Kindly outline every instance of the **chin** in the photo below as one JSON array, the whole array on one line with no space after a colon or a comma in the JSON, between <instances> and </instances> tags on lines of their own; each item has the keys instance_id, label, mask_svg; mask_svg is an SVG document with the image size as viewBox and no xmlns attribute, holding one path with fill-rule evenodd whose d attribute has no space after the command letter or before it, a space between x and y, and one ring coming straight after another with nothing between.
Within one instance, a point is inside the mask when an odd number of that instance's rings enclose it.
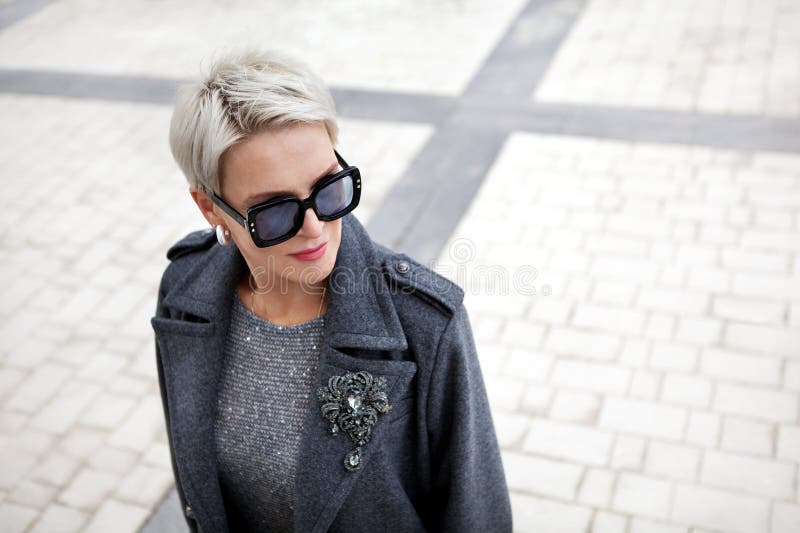
<instances>
[{"instance_id":1,"label":"chin","mask_svg":"<svg viewBox=\"0 0 800 533\"><path fill-rule=\"evenodd\" d=\"M294 277L297 282L303 284L316 284L326 279L332 271L335 264L335 254L331 255L328 252L325 256L310 264L306 263L298 267Z\"/></svg>"}]
</instances>

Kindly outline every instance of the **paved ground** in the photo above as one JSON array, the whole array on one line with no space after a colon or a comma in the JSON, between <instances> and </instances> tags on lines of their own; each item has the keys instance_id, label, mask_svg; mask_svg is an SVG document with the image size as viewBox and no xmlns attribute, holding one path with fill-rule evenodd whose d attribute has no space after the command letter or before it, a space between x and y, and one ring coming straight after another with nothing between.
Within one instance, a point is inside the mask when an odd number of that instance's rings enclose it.
<instances>
[{"instance_id":1,"label":"paved ground","mask_svg":"<svg viewBox=\"0 0 800 533\"><path fill-rule=\"evenodd\" d=\"M492 3L462 0L383 4L356 2L252 2L163 3L18 0L0 3L0 159L5 202L0 260L6 284L0 306L0 521L3 531L138 531L158 509L147 531L169 531L174 507L162 503L172 481L156 382L150 324L166 247L187 231L204 225L169 154L166 139L171 91L210 49L245 39L297 52L332 84L342 117L341 152L364 170L366 196L357 213L376 239L412 254L463 285L496 421L518 531L621 533L793 532L800 530L800 44L800 3L791 0L621 1L535 0Z\"/></svg>"}]
</instances>

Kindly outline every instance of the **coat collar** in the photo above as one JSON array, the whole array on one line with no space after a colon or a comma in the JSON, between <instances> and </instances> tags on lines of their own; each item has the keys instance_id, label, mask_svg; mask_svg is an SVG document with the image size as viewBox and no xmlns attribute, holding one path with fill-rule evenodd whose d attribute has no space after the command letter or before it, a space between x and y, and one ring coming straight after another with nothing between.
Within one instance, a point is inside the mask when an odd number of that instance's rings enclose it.
<instances>
[{"instance_id":1,"label":"coat collar","mask_svg":"<svg viewBox=\"0 0 800 533\"><path fill-rule=\"evenodd\" d=\"M325 316L325 336L332 347L396 350L407 349L407 342L391 297L391 290L382 273L384 267L373 243L361 223L351 213L342 218L342 236L334 267L330 275L328 287L328 309ZM221 246L214 244L207 253L207 258L197 263L165 297L164 305L227 327L235 284L247 267L241 254L235 245Z\"/></svg>"},{"instance_id":2,"label":"coat collar","mask_svg":"<svg viewBox=\"0 0 800 533\"><path fill-rule=\"evenodd\" d=\"M182 312L187 320L159 317L152 319L161 356L160 376L167 399L170 439L175 451L176 466L184 494L199 521L212 531L227 532L227 526L217 474L214 435L218 385L222 370L225 342L235 284L247 267L240 253L233 245L224 247L214 243L164 296L163 305ZM388 377L390 398L407 386L416 371L415 364L407 361L362 359L348 354L348 348L371 350L406 350L408 345L384 275L382 257L361 224L351 213L343 218L341 243L329 282L329 300L316 387L325 383L331 374L364 369ZM349 446L345 439L332 439L315 403L307 411L303 443L298 460L296 495L295 521L299 531L326 531L361 472L345 473L341 461ZM387 425L378 423L369 448L378 449Z\"/></svg>"}]
</instances>

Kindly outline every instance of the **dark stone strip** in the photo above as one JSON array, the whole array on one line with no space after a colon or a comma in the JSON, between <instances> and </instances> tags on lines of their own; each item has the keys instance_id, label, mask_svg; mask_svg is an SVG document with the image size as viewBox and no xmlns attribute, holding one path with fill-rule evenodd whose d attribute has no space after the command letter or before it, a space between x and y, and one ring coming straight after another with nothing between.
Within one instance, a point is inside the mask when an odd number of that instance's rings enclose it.
<instances>
[{"instance_id":1,"label":"dark stone strip","mask_svg":"<svg viewBox=\"0 0 800 533\"><path fill-rule=\"evenodd\" d=\"M333 93L340 116L350 118L401 122L430 123L441 127L446 121L454 125L501 134L512 131L522 131L582 136L643 142L691 144L727 149L782 151L800 153L800 119L790 118L717 114L560 103L518 103L466 95L460 99L445 96L333 88ZM183 81L163 78L71 73L66 72L12 69L0 69L0 93L32 94L49 96L172 105L175 91Z\"/></svg>"},{"instance_id":2,"label":"dark stone strip","mask_svg":"<svg viewBox=\"0 0 800 533\"><path fill-rule=\"evenodd\" d=\"M174 102L175 92L182 81L164 78L50 71L15 69L0 69L0 92L86 99L92 99L170 105Z\"/></svg>"},{"instance_id":3,"label":"dark stone strip","mask_svg":"<svg viewBox=\"0 0 800 533\"><path fill-rule=\"evenodd\" d=\"M382 205L369 221L367 228L373 238L397 250L402 251L419 260L428 263L434 261L472 200L505 141L508 133L448 123L440 128L420 152L401 178L387 195Z\"/></svg>"},{"instance_id":4,"label":"dark stone strip","mask_svg":"<svg viewBox=\"0 0 800 533\"><path fill-rule=\"evenodd\" d=\"M471 100L520 103L528 101L543 77L553 57L585 4L585 0L531 0L520 12L469 84L464 93L465 98Z\"/></svg>"},{"instance_id":5,"label":"dark stone strip","mask_svg":"<svg viewBox=\"0 0 800 533\"><path fill-rule=\"evenodd\" d=\"M25 18L37 12L48 5L51 0L18 0L4 4L0 4L0 31L5 29Z\"/></svg>"},{"instance_id":6,"label":"dark stone strip","mask_svg":"<svg viewBox=\"0 0 800 533\"><path fill-rule=\"evenodd\" d=\"M338 114L348 118L402 122L426 123L436 126L442 123L456 105L457 99L452 97L414 93L408 93L331 88Z\"/></svg>"},{"instance_id":7,"label":"dark stone strip","mask_svg":"<svg viewBox=\"0 0 800 533\"><path fill-rule=\"evenodd\" d=\"M523 131L537 133L579 136L626 141L694 145L726 149L779 151L800 153L800 120L793 118L717 114L599 106L536 103L523 106L484 105L477 104L461 107L451 116L451 122L465 127L480 124L486 129L498 132Z\"/></svg>"},{"instance_id":8,"label":"dark stone strip","mask_svg":"<svg viewBox=\"0 0 800 533\"><path fill-rule=\"evenodd\" d=\"M0 93L10 93L113 101L136 102L166 105L173 105L176 90L186 80L153 77L114 75L19 69L0 69ZM447 116L457 101L454 97L409 93L331 88L339 114L345 117L375 120L440 124Z\"/></svg>"},{"instance_id":9,"label":"dark stone strip","mask_svg":"<svg viewBox=\"0 0 800 533\"><path fill-rule=\"evenodd\" d=\"M368 224L368 230L374 239L406 253L420 261L430 264L436 259L471 202L511 130L493 127L491 115L472 122L457 119L469 114L469 107L476 102L502 102L510 104L525 105L540 82L558 48L584 5L585 0L530 0L517 15L488 57L467 86L454 111L438 129L392 190L388 193Z\"/></svg>"}]
</instances>

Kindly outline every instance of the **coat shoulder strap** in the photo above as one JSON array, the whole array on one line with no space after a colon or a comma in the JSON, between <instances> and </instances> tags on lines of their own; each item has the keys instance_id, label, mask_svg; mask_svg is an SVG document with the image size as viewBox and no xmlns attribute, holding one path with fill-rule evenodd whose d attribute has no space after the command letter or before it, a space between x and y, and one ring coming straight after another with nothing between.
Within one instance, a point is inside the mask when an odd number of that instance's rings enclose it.
<instances>
[{"instance_id":1,"label":"coat shoulder strap","mask_svg":"<svg viewBox=\"0 0 800 533\"><path fill-rule=\"evenodd\" d=\"M186 254L210 248L216 240L215 232L210 228L192 231L172 245L168 250L166 255L169 260L173 260Z\"/></svg>"},{"instance_id":2,"label":"coat shoulder strap","mask_svg":"<svg viewBox=\"0 0 800 533\"><path fill-rule=\"evenodd\" d=\"M448 317L453 315L462 303L464 295L464 291L459 285L403 253L393 251L381 245L376 245L379 254L382 258L382 268L388 282L393 291L414 295L437 309Z\"/></svg>"}]
</instances>

